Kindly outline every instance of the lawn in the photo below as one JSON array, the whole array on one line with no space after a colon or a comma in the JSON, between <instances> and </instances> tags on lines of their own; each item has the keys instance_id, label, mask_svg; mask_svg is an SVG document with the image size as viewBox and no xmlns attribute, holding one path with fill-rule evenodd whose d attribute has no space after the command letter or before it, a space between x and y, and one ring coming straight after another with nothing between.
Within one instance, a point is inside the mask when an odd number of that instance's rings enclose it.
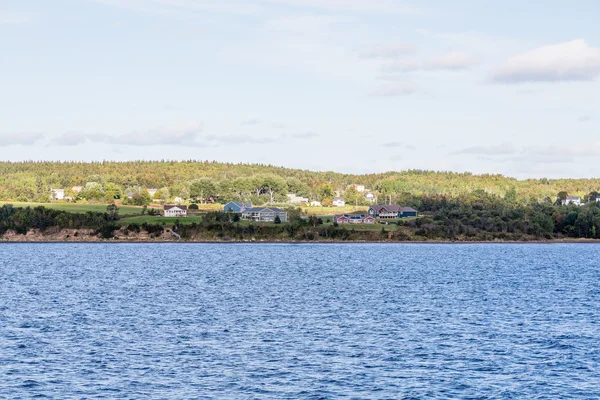
<instances>
[{"instance_id":1,"label":"lawn","mask_svg":"<svg viewBox=\"0 0 600 400\"><path fill-rule=\"evenodd\" d=\"M333 207L310 207L304 206L300 208L309 215L314 215L319 216L340 214L362 213L366 214L368 210L369 206L362 206L354 207L356 206Z\"/></svg>"},{"instance_id":2,"label":"lawn","mask_svg":"<svg viewBox=\"0 0 600 400\"><path fill-rule=\"evenodd\" d=\"M49 209L61 210L64 211L78 213L84 213L89 211L96 212L106 212L107 204L90 204L68 203L42 203L20 202L0 202L0 206L7 204L11 204L15 207L21 208L42 206ZM118 206L120 216L121 215L125 215L140 214L142 211L142 207L136 206Z\"/></svg>"},{"instance_id":3,"label":"lawn","mask_svg":"<svg viewBox=\"0 0 600 400\"><path fill-rule=\"evenodd\" d=\"M157 216L143 215L139 215L135 216L127 217L117 220L120 225L127 225L132 223L141 224L145 223L152 224L160 224L173 225L177 219L180 224L191 224L194 222L198 223L201 221L202 217L198 215L179 218Z\"/></svg>"}]
</instances>

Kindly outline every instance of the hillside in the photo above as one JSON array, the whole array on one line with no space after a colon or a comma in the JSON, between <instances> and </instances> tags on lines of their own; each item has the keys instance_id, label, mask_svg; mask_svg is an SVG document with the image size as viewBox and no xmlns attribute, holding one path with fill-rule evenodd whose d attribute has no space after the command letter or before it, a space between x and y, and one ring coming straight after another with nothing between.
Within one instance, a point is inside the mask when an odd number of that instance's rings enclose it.
<instances>
[{"instance_id":1,"label":"hillside","mask_svg":"<svg viewBox=\"0 0 600 400\"><path fill-rule=\"evenodd\" d=\"M475 175L468 173L438 172L415 170L362 175L355 175L330 172L317 172L266 165L187 161L135 161L131 162L0 162L0 201L29 201L48 202L51 188L64 188L66 196L92 201L109 202L114 198L125 198L127 193L143 193L148 188L157 188L158 192L153 196L169 202L177 196L185 199L214 197L223 201L232 200L250 200L255 202L284 201L286 193L291 192L321 201L330 197L337 191L345 193L349 202L362 202L364 198L346 190L349 184L362 184L377 194L380 200L399 202L410 195L414 197L441 195L454 198L480 191L496 196L509 198L518 202L554 200L560 191L583 197L600 189L600 179L519 180L499 175ZM74 193L71 188L82 186L82 193Z\"/></svg>"}]
</instances>

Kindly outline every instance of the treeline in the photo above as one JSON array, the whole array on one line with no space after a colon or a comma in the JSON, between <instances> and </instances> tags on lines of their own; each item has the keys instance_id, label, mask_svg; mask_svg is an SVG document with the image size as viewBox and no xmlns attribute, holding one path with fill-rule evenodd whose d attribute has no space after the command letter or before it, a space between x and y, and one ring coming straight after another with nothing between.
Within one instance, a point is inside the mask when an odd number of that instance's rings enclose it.
<instances>
[{"instance_id":1,"label":"treeline","mask_svg":"<svg viewBox=\"0 0 600 400\"><path fill-rule=\"evenodd\" d=\"M139 204L145 204L151 201L171 201L178 197L186 201L200 201L215 199L219 201L242 200L260 204L266 202L283 202L288 192L320 201L329 201L335 192L343 194L349 204L366 204L363 196L347 187L351 184L361 184L372 190L378 197L380 203L400 203L408 196L434 196L438 195L456 198L480 191L497 197L524 204L534 201L541 202L549 199L554 202L559 192L584 197L600 188L600 179L567 179L555 180L545 179L520 181L500 175L475 175L468 173L438 172L415 170L362 175L343 174L331 172L317 172L256 164L235 164L204 161L135 161L131 162L0 162L0 200L45 202L49 200L51 188L62 188L66 190L66 195L74 199L110 203L115 199L125 200L132 194L136 199L127 200ZM148 188L158 189L152 200L147 193ZM82 192L76 192L71 189L77 186L82 186Z\"/></svg>"},{"instance_id":2,"label":"treeline","mask_svg":"<svg viewBox=\"0 0 600 400\"><path fill-rule=\"evenodd\" d=\"M24 234L33 229L37 229L43 232L50 228L69 229L95 229L97 232L105 237L111 237L114 230L119 228L114 224L118 217L118 212L115 206L108 206L106 213L91 212L81 213L72 213L64 211L49 209L42 206L21 208L7 204L0 207L0 236L10 230L12 230L18 234Z\"/></svg>"}]
</instances>

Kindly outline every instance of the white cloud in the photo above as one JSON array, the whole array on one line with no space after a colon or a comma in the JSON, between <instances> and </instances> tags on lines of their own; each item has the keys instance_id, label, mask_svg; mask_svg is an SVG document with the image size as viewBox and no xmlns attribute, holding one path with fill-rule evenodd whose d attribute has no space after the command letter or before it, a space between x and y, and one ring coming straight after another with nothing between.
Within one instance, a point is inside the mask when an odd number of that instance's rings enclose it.
<instances>
[{"instance_id":1,"label":"white cloud","mask_svg":"<svg viewBox=\"0 0 600 400\"><path fill-rule=\"evenodd\" d=\"M424 60L416 60L398 61L388 65L384 69L388 71L410 72L419 71L461 70L463 70L479 64L479 59L471 53L461 52L450 52L437 57Z\"/></svg>"},{"instance_id":2,"label":"white cloud","mask_svg":"<svg viewBox=\"0 0 600 400\"><path fill-rule=\"evenodd\" d=\"M503 144L491 146L474 146L461 149L454 152L453 154L462 154L485 155L491 156L498 155L502 155L513 154L517 152L516 148L512 144L508 143L503 143Z\"/></svg>"},{"instance_id":3,"label":"white cloud","mask_svg":"<svg viewBox=\"0 0 600 400\"><path fill-rule=\"evenodd\" d=\"M360 54L360 57L364 59L392 59L397 58L401 56L415 53L417 51L415 47L411 44L407 43L402 43L400 44L392 45L375 47Z\"/></svg>"},{"instance_id":4,"label":"white cloud","mask_svg":"<svg viewBox=\"0 0 600 400\"><path fill-rule=\"evenodd\" d=\"M69 132L51 140L49 145L64 146L76 146L88 143L99 143L118 146L184 146L188 147L231 146L247 144L280 144L290 140L310 139L320 135L313 132L306 132L294 134L281 134L270 137L242 134L202 134L203 125L200 121L187 123L151 129L135 131L125 135L112 135L99 133ZM22 136L14 135L13 141Z\"/></svg>"},{"instance_id":5,"label":"white cloud","mask_svg":"<svg viewBox=\"0 0 600 400\"><path fill-rule=\"evenodd\" d=\"M202 122L190 122L177 125L163 127L147 130L135 131L127 135L113 137L113 144L132 145L170 145L175 144L186 145L195 143L203 128Z\"/></svg>"},{"instance_id":6,"label":"white cloud","mask_svg":"<svg viewBox=\"0 0 600 400\"><path fill-rule=\"evenodd\" d=\"M16 25L25 24L31 22L30 16L24 14L12 12L4 11L0 10L0 25Z\"/></svg>"},{"instance_id":7,"label":"white cloud","mask_svg":"<svg viewBox=\"0 0 600 400\"><path fill-rule=\"evenodd\" d=\"M416 85L409 82L400 82L391 84L379 86L370 92L370 96L381 97L390 97L405 96L415 94L421 92L421 89Z\"/></svg>"},{"instance_id":8,"label":"white cloud","mask_svg":"<svg viewBox=\"0 0 600 400\"><path fill-rule=\"evenodd\" d=\"M249 119L241 122L241 125L258 125L262 122L260 120L256 119Z\"/></svg>"},{"instance_id":9,"label":"white cloud","mask_svg":"<svg viewBox=\"0 0 600 400\"><path fill-rule=\"evenodd\" d=\"M30 145L35 143L42 139L44 135L40 133L14 133L10 134L0 134L0 147L4 147L14 145Z\"/></svg>"},{"instance_id":10,"label":"white cloud","mask_svg":"<svg viewBox=\"0 0 600 400\"><path fill-rule=\"evenodd\" d=\"M592 80L600 75L600 48L591 47L585 40L580 39L548 46L544 46L525 53L512 57L492 73L491 80L498 83L549 82L568 81L583 81Z\"/></svg>"},{"instance_id":11,"label":"white cloud","mask_svg":"<svg viewBox=\"0 0 600 400\"><path fill-rule=\"evenodd\" d=\"M592 120L592 117L588 115L583 115L585 116L580 116L578 119L579 122L588 122Z\"/></svg>"},{"instance_id":12,"label":"white cloud","mask_svg":"<svg viewBox=\"0 0 600 400\"><path fill-rule=\"evenodd\" d=\"M134 131L129 134L121 135L113 135L98 133L68 132L52 140L50 144L62 146L75 146L91 142L102 143L116 145L138 146L175 145L196 146L200 145L198 139L203 127L202 122L191 122L187 123L145 130Z\"/></svg>"}]
</instances>

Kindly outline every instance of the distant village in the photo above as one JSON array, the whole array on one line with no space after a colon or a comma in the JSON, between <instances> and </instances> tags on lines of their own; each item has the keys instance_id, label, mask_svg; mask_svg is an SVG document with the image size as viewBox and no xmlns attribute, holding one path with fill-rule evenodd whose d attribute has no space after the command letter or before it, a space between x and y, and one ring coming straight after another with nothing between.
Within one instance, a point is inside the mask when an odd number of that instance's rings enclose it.
<instances>
[{"instance_id":1,"label":"distant village","mask_svg":"<svg viewBox=\"0 0 600 400\"><path fill-rule=\"evenodd\" d=\"M357 184L348 185L361 194L370 205L366 214L345 213L332 215L333 222L339 224L374 224L379 220L403 219L418 216L418 211L413 208L389 204L376 204L377 196L363 185ZM267 206L255 207L251 202L231 201L223 205L222 212L237 213L242 220L261 222L288 222L288 213L279 207ZM172 200L177 204L164 204L162 216L169 218L187 217L192 205L181 204L186 201L180 197L176 197ZM310 201L309 198L289 193L287 197L287 204L291 206L314 207L326 208L320 201ZM73 198L65 195L65 189L51 189L50 201L73 201ZM338 192L332 199L330 208L333 210L347 206L345 200ZM159 189L150 188L144 189L152 199ZM70 189L74 193L80 193L84 188L80 186L75 186ZM128 191L127 198L131 199L136 193ZM214 199L207 199L209 203L214 203Z\"/></svg>"}]
</instances>

